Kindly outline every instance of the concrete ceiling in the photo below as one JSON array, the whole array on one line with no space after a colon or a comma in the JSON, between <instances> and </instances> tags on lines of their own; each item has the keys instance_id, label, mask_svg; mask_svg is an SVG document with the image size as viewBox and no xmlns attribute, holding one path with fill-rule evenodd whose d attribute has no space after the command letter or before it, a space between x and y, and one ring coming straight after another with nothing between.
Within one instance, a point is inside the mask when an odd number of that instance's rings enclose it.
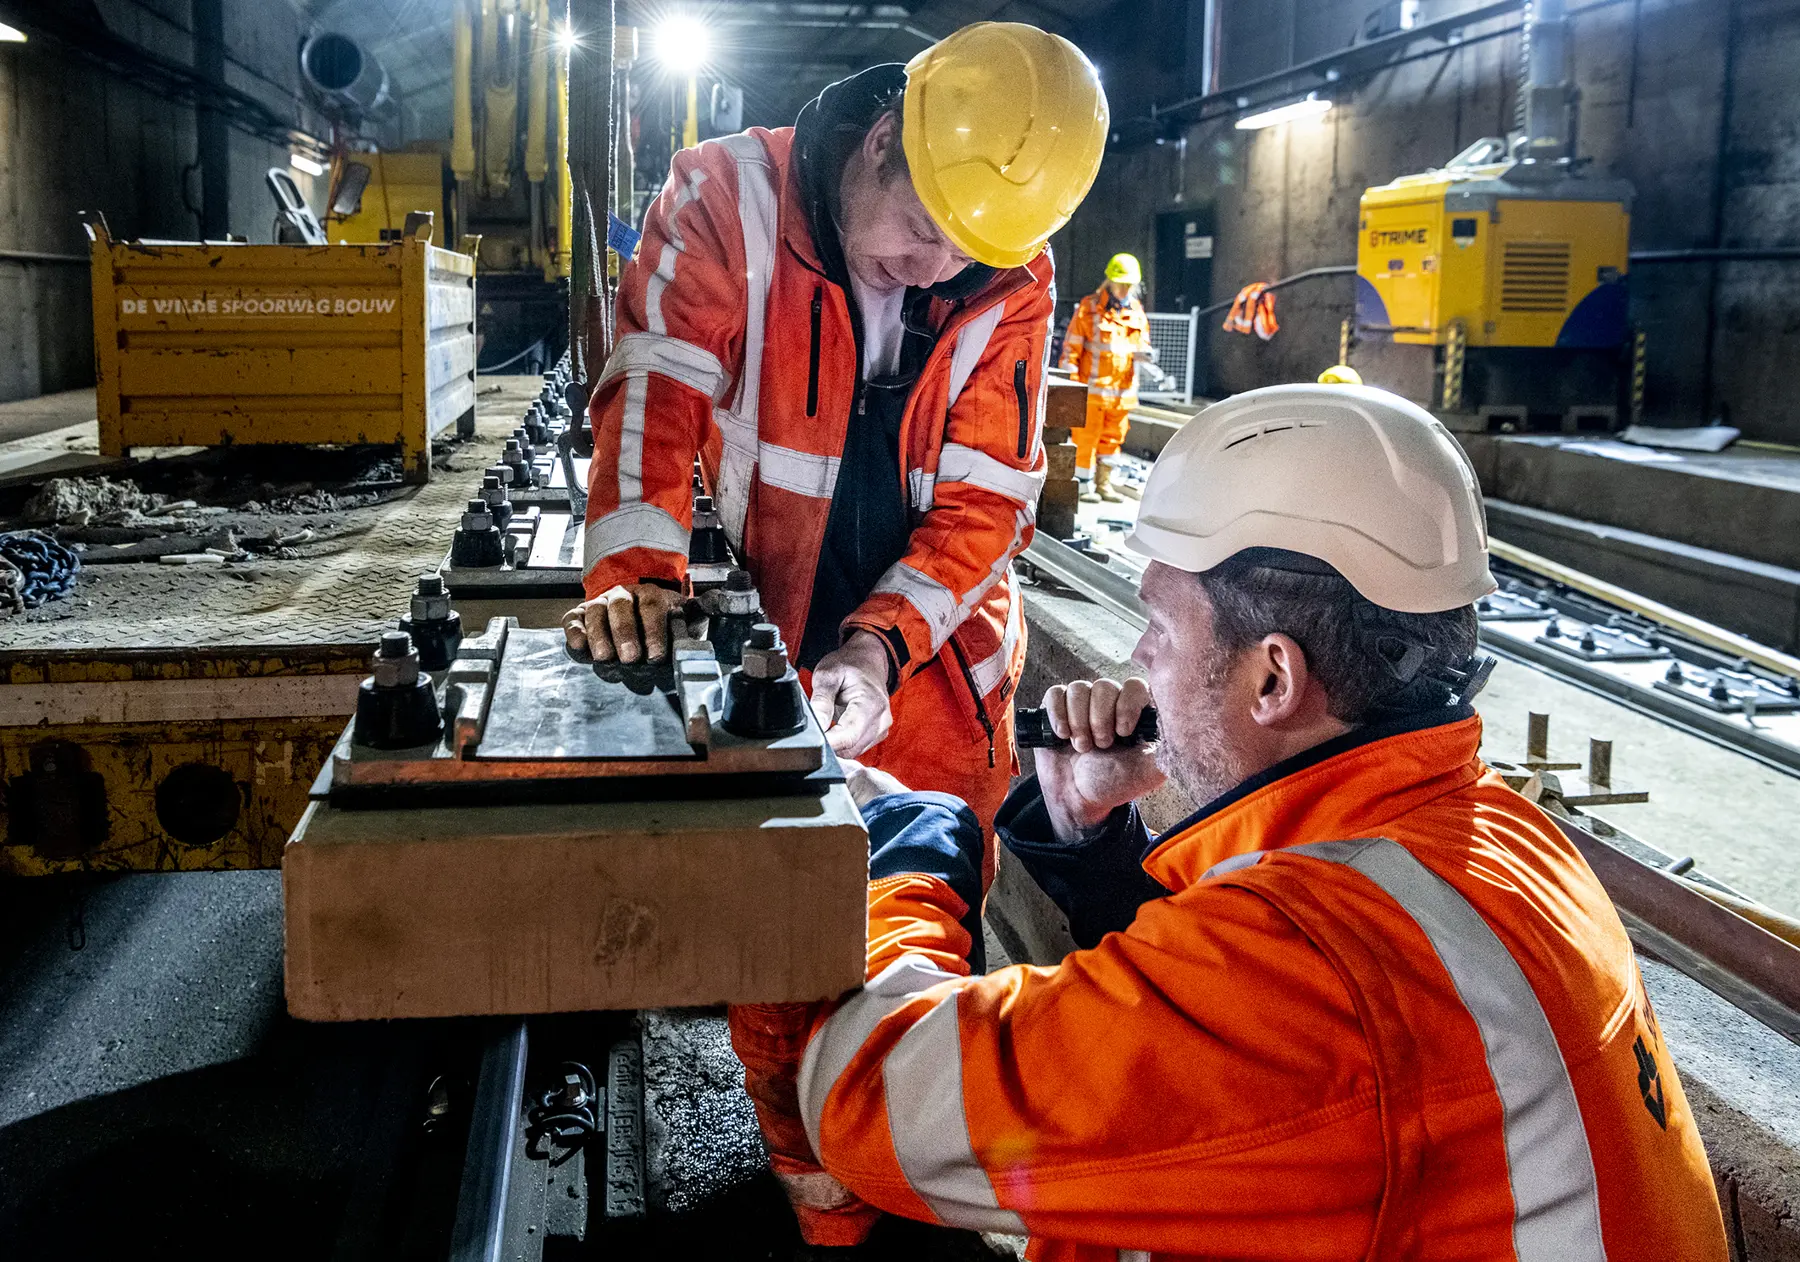
<instances>
[{"instance_id":1,"label":"concrete ceiling","mask_svg":"<svg viewBox=\"0 0 1800 1262\"><path fill-rule=\"evenodd\" d=\"M746 121L775 126L790 121L798 106L830 82L871 64L907 60L929 43L968 23L983 20L1023 20L1072 37L1120 0L933 0L894 4L784 3L750 0L618 0L618 21L645 29L644 52L649 53L649 33L663 15L684 9L702 18L716 32L712 74L746 90ZM355 39L380 60L388 72L391 92L404 111L406 140L447 129L451 57L451 0L290 0L311 31L333 30ZM659 74L653 58L645 56L633 75L640 83L653 84Z\"/></svg>"}]
</instances>

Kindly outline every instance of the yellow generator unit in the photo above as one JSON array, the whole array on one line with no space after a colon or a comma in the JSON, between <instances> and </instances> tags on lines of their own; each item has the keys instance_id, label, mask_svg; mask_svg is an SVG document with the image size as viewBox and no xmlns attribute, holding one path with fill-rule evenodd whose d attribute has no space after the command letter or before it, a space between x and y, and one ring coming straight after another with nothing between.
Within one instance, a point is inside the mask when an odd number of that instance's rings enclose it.
<instances>
[{"instance_id":1,"label":"yellow generator unit","mask_svg":"<svg viewBox=\"0 0 1800 1262\"><path fill-rule=\"evenodd\" d=\"M1361 197L1356 288L1356 365L1366 379L1414 398L1465 426L1551 429L1612 428L1621 414L1621 391L1630 380L1626 276L1632 186L1621 180L1570 176L1564 168L1523 179L1531 164L1465 162L1473 151L1450 166L1369 189Z\"/></svg>"}]
</instances>

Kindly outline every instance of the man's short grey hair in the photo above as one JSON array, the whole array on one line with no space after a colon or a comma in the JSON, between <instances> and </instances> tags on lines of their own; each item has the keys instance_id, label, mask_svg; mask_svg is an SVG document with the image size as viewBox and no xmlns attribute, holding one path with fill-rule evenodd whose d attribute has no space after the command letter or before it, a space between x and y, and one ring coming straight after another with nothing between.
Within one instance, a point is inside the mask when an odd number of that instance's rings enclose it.
<instances>
[{"instance_id":1,"label":"man's short grey hair","mask_svg":"<svg viewBox=\"0 0 1800 1262\"><path fill-rule=\"evenodd\" d=\"M1212 604L1213 634L1229 659L1271 634L1285 634L1297 642L1325 691L1331 715L1345 723L1365 723L1444 705L1453 695L1445 674L1465 668L1477 649L1477 618L1473 605L1431 614L1402 613L1374 605L1332 568L1312 559L1260 549L1268 558L1238 556L1196 577Z\"/></svg>"}]
</instances>

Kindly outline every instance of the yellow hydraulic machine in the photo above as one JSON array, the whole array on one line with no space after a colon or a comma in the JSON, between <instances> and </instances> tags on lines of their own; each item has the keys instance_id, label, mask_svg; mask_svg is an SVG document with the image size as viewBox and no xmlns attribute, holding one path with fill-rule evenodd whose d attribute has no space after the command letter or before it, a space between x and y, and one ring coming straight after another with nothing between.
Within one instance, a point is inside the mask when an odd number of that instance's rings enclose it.
<instances>
[{"instance_id":1,"label":"yellow hydraulic machine","mask_svg":"<svg viewBox=\"0 0 1800 1262\"><path fill-rule=\"evenodd\" d=\"M430 209L445 216L454 234L476 255L480 282L481 365L526 373L546 367L560 351L567 279L570 273L567 170L557 158L567 149L567 64L572 42L567 25L553 18L550 0L455 0L452 10L452 79L451 134L442 140L416 143L404 152L345 149L334 155L326 232L331 241L376 242L398 235L407 212Z\"/></svg>"},{"instance_id":2,"label":"yellow hydraulic machine","mask_svg":"<svg viewBox=\"0 0 1800 1262\"><path fill-rule=\"evenodd\" d=\"M1560 0L1539 0L1528 28L1528 70L1522 94L1526 129L1513 139L1487 138L1473 144L1442 169L1403 177L1363 193L1359 212L1353 364L1369 383L1383 385L1431 407L1455 429L1609 430L1634 411L1632 355L1640 353L1629 326L1627 280L1632 187L1625 181L1581 174L1573 155L1564 7Z\"/></svg>"}]
</instances>

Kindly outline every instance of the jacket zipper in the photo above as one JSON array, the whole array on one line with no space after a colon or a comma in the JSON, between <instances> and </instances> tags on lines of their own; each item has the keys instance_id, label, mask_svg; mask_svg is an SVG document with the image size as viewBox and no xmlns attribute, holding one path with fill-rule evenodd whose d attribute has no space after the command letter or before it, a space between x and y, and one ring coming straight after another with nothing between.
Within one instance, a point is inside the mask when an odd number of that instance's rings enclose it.
<instances>
[{"instance_id":1,"label":"jacket zipper","mask_svg":"<svg viewBox=\"0 0 1800 1262\"><path fill-rule=\"evenodd\" d=\"M1017 448L1017 457L1022 460L1027 457L1030 430L1029 415L1027 371L1027 360L1017 360L1014 369L1014 385L1017 402L1019 421Z\"/></svg>"},{"instance_id":2,"label":"jacket zipper","mask_svg":"<svg viewBox=\"0 0 1800 1262\"><path fill-rule=\"evenodd\" d=\"M810 327L811 335L806 413L809 418L817 415L821 349L821 329L823 297L822 286L815 286L810 309Z\"/></svg>"},{"instance_id":3,"label":"jacket zipper","mask_svg":"<svg viewBox=\"0 0 1800 1262\"><path fill-rule=\"evenodd\" d=\"M963 678L973 700L978 720L987 737L988 746L987 751L989 769L994 768L996 761L995 738L995 723L988 713L962 647L953 636L947 642L956 659Z\"/></svg>"}]
</instances>

